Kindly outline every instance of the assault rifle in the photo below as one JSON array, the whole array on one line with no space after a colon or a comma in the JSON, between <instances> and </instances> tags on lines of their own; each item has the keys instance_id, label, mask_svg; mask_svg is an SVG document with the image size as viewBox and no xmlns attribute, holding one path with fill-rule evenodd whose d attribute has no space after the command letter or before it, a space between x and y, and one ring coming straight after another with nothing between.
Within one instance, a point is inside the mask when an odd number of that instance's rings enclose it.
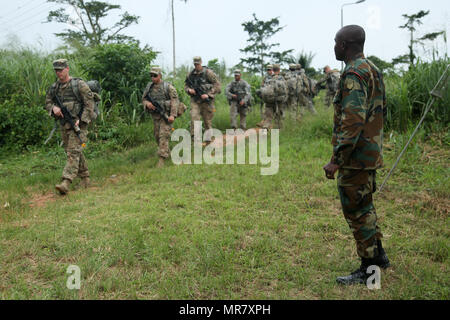
<instances>
[{"instance_id":1,"label":"assault rifle","mask_svg":"<svg viewBox=\"0 0 450 320\"><path fill-rule=\"evenodd\" d=\"M163 107L156 101L149 95L151 94L146 94L148 95L144 98L146 99L150 102L152 103L156 110L150 110L150 112L155 112L161 115L166 122L167 123L169 123L169 118L167 114L165 112Z\"/></svg>"},{"instance_id":2,"label":"assault rifle","mask_svg":"<svg viewBox=\"0 0 450 320\"><path fill-rule=\"evenodd\" d=\"M83 148L87 146L86 145L82 140L80 136L81 131L78 125L76 125L72 116L69 111L62 103L60 99L56 93L53 99L53 100L56 104L61 110L62 113L65 121L69 123L71 127L74 131Z\"/></svg>"},{"instance_id":3,"label":"assault rifle","mask_svg":"<svg viewBox=\"0 0 450 320\"><path fill-rule=\"evenodd\" d=\"M189 78L191 77L187 77L186 82L187 85L191 88L195 90L195 95L192 96L196 97L196 98L201 101L210 102L210 99L208 98L204 100L201 97L202 95L207 94L206 91L201 88L202 87L197 84L199 83L195 83Z\"/></svg>"}]
</instances>

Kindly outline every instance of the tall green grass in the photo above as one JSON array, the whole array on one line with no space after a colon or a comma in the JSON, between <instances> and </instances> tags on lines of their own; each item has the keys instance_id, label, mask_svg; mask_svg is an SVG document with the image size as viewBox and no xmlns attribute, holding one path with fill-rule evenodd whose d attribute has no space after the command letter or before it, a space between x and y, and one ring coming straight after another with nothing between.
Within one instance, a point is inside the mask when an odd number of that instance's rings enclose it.
<instances>
[{"instance_id":1,"label":"tall green grass","mask_svg":"<svg viewBox=\"0 0 450 320\"><path fill-rule=\"evenodd\" d=\"M387 95L388 109L387 123L388 129L404 132L417 123L422 116L427 103L430 98L430 91L433 89L450 62L450 59L444 59L431 62L419 62L408 70L402 74L391 74L386 77L385 82ZM425 122L425 128L429 131L434 131L448 128L450 117L450 86L443 91L443 99L438 99L428 115Z\"/></svg>"}]
</instances>

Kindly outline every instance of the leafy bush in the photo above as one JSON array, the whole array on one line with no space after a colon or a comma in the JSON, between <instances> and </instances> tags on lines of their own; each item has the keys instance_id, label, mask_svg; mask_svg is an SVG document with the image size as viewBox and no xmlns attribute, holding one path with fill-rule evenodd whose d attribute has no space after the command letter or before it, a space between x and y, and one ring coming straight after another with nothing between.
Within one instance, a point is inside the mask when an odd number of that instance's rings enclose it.
<instances>
[{"instance_id":1,"label":"leafy bush","mask_svg":"<svg viewBox=\"0 0 450 320\"><path fill-rule=\"evenodd\" d=\"M153 51L148 47L141 48L136 44L106 44L94 48L89 58L82 63L84 70L88 73L90 78L102 80L102 88L107 91L111 92L111 97L113 102L126 102L133 93L137 90L143 90L150 80L149 75L150 65L156 57L157 53Z\"/></svg>"},{"instance_id":2,"label":"leafy bush","mask_svg":"<svg viewBox=\"0 0 450 320\"><path fill-rule=\"evenodd\" d=\"M27 106L24 101L28 100L22 95L15 94L9 99L0 104L0 148L4 150L13 150L17 151L32 145L38 145L43 143L52 125L52 121L42 106L36 105Z\"/></svg>"}]
</instances>

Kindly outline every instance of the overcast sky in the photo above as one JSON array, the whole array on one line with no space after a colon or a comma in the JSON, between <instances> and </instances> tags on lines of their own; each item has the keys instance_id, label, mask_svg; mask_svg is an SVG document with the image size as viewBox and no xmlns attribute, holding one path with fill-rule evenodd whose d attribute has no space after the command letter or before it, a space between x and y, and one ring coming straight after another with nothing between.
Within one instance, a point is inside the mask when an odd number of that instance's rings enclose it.
<instances>
[{"instance_id":1,"label":"overcast sky","mask_svg":"<svg viewBox=\"0 0 450 320\"><path fill-rule=\"evenodd\" d=\"M355 2L351 0L317 0L313 1L297 0L189 0L185 3L179 0L175 0L177 51L177 65L191 63L192 57L198 55L202 56L205 63L214 58L224 59L229 67L237 64L243 55L238 49L245 47L248 36L241 24L245 21L250 21L254 12L259 19L266 20L278 17L284 29L270 40L281 44L278 50L294 49L295 54L304 51L314 53L313 67L317 68L329 65L337 68L341 65L335 60L333 49L335 35L341 24L341 4ZM423 20L424 24L418 29L418 35L443 30L449 33L450 11L450 0L367 0L363 3L344 7L344 24L358 24L365 28L367 36L365 51L366 55L374 55L389 61L393 58L408 51L409 35L407 31L397 28L405 22L401 14L412 14L422 10L430 10L430 14ZM48 3L44 0L0 0L0 44L5 45L14 34L24 43L49 52L61 44L53 33L62 31L66 26L55 23L40 23L45 20L49 10L57 8L55 4ZM107 2L121 5L123 10L141 17L139 24L126 29L125 33L139 39L142 44L148 44L161 53L156 62L166 68L172 68L172 30L170 8L170 0L112 0ZM442 55L448 48L441 39L437 46ZM114 24L115 16L107 17L107 23Z\"/></svg>"}]
</instances>

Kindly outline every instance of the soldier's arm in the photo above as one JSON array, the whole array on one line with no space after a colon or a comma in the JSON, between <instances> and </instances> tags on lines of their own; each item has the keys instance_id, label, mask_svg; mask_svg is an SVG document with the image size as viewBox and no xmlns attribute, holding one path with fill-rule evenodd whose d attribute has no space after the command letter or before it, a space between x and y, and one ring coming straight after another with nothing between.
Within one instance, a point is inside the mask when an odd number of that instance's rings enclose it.
<instances>
[{"instance_id":1,"label":"soldier's arm","mask_svg":"<svg viewBox=\"0 0 450 320\"><path fill-rule=\"evenodd\" d=\"M80 80L79 83L79 89L80 95L83 101L84 107L84 109L80 120L88 124L90 123L93 118L94 120L96 116L94 110L94 95L90 89L86 82Z\"/></svg>"},{"instance_id":2,"label":"soldier's arm","mask_svg":"<svg viewBox=\"0 0 450 320\"><path fill-rule=\"evenodd\" d=\"M214 99L216 95L221 93L221 85L216 74L211 70L208 69L206 73L207 78L210 83L212 84L212 88L207 93L210 98Z\"/></svg>"},{"instance_id":3,"label":"soldier's arm","mask_svg":"<svg viewBox=\"0 0 450 320\"><path fill-rule=\"evenodd\" d=\"M342 89L342 99L341 103L342 109L342 113L340 121L340 127L337 133L336 142L334 149L334 157L337 164L341 166L345 164L349 163L350 157L358 141L365 124L367 109L367 100L365 84L354 74L350 73L345 76Z\"/></svg>"},{"instance_id":4,"label":"soldier's arm","mask_svg":"<svg viewBox=\"0 0 450 320\"><path fill-rule=\"evenodd\" d=\"M170 104L170 116L172 116L175 118L177 115L179 99L178 94L174 86L170 84L168 90L169 90Z\"/></svg>"}]
</instances>

